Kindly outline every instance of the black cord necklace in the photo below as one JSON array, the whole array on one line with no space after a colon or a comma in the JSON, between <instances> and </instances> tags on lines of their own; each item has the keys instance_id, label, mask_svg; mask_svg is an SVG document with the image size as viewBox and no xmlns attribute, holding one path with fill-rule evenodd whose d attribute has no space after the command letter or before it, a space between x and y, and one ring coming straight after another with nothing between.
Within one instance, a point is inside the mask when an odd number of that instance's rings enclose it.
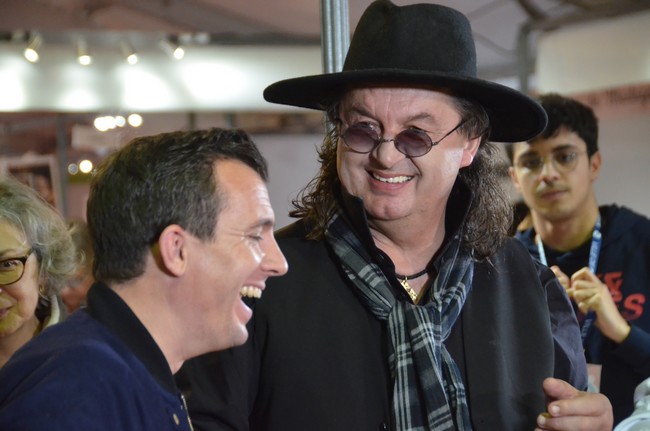
<instances>
[{"instance_id":1,"label":"black cord necklace","mask_svg":"<svg viewBox=\"0 0 650 431\"><path fill-rule=\"evenodd\" d=\"M428 273L428 267L419 272L412 275L405 275L394 273L399 282L406 291L413 302L413 303L417 303L418 295L413 288L409 285L408 280L416 279Z\"/></svg>"},{"instance_id":2,"label":"black cord necklace","mask_svg":"<svg viewBox=\"0 0 650 431\"><path fill-rule=\"evenodd\" d=\"M413 279L418 278L428 273L428 268L423 269L423 270L412 275L404 275L396 273L395 274L396 278L399 280L409 280Z\"/></svg>"}]
</instances>

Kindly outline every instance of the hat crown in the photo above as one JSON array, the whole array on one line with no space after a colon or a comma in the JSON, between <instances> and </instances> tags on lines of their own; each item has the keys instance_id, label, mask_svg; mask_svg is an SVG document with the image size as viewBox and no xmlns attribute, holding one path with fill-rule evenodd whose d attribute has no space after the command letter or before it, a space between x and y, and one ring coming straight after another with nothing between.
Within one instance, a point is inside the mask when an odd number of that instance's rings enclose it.
<instances>
[{"instance_id":1,"label":"hat crown","mask_svg":"<svg viewBox=\"0 0 650 431\"><path fill-rule=\"evenodd\" d=\"M511 88L477 78L476 52L469 21L463 14L451 8L433 4L417 4L399 7L386 0L377 0L370 5L359 21L349 48L343 71L288 79L271 84L264 91L264 99L271 102L323 110L329 107L349 89L378 85L405 87L419 86L439 91L443 89L456 97L472 101L484 107L490 122L490 140L505 142L527 141L540 133L546 125L547 117L542 107L527 96Z\"/></svg>"},{"instance_id":2,"label":"hat crown","mask_svg":"<svg viewBox=\"0 0 650 431\"><path fill-rule=\"evenodd\" d=\"M369 6L360 19L353 36L343 68L344 71L374 70L383 69L394 70L398 69L416 72L429 72L474 78L477 77L476 52L470 24L466 17L458 11L441 5L431 4L417 4L399 7L387 0L377 0Z\"/></svg>"}]
</instances>

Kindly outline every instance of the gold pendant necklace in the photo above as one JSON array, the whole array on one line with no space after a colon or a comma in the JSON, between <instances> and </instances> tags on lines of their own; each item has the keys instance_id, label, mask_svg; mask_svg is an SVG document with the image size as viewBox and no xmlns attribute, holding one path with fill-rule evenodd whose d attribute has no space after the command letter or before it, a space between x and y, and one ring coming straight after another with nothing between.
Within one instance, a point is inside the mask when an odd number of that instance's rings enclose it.
<instances>
[{"instance_id":1,"label":"gold pendant necklace","mask_svg":"<svg viewBox=\"0 0 650 431\"><path fill-rule=\"evenodd\" d=\"M416 303L415 302L417 298L417 294L414 290L408 283L408 278L406 277L403 279L398 278L398 280L410 297L414 303Z\"/></svg>"},{"instance_id":2,"label":"gold pendant necklace","mask_svg":"<svg viewBox=\"0 0 650 431\"><path fill-rule=\"evenodd\" d=\"M408 280L418 278L428 273L428 268L425 269L417 273L410 275L404 275L396 273L394 274L400 283L414 303L416 302L418 295L413 288L409 285Z\"/></svg>"}]
</instances>

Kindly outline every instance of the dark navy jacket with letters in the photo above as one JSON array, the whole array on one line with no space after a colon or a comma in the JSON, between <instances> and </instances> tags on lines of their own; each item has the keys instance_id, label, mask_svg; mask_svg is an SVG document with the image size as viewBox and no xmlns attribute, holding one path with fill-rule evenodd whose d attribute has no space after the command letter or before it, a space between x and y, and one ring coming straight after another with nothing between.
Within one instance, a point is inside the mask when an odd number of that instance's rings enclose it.
<instances>
[{"instance_id":1,"label":"dark navy jacket with letters","mask_svg":"<svg viewBox=\"0 0 650 431\"><path fill-rule=\"evenodd\" d=\"M650 316L648 300L650 292L650 220L623 207L609 205L600 207L602 222L602 241L596 274L608 287L622 315L631 324L631 333L625 341L618 345L607 339L598 331L592 331L585 344L588 363L602 364L601 384L600 389L612 402L616 424L633 412L633 396L635 388L639 383L650 376ZM586 243L571 252L561 253L545 248L548 265L557 265L569 276L582 267L588 266L590 240ZM532 228L517 235L534 257L539 258L539 254L535 240L535 233Z\"/></svg>"}]
</instances>

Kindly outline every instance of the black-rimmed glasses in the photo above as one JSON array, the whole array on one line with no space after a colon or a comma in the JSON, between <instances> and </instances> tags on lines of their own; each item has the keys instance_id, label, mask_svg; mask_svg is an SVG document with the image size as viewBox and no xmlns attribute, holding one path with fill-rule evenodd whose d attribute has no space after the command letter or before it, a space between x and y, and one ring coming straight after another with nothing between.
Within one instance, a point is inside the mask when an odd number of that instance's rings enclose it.
<instances>
[{"instance_id":1,"label":"black-rimmed glasses","mask_svg":"<svg viewBox=\"0 0 650 431\"><path fill-rule=\"evenodd\" d=\"M11 258L0 260L0 286L6 286L15 283L21 279L25 270L25 263L34 250L30 249L24 256Z\"/></svg>"},{"instance_id":2,"label":"black-rimmed glasses","mask_svg":"<svg viewBox=\"0 0 650 431\"><path fill-rule=\"evenodd\" d=\"M340 136L344 142L352 151L363 154L371 152L374 148L382 143L392 141L399 152L409 157L419 157L428 153L431 149L462 126L466 122L463 119L459 124L439 139L434 142L425 131L417 129L407 129L400 132L393 139L388 139L381 137L375 129L366 123L360 123L349 126Z\"/></svg>"}]
</instances>

